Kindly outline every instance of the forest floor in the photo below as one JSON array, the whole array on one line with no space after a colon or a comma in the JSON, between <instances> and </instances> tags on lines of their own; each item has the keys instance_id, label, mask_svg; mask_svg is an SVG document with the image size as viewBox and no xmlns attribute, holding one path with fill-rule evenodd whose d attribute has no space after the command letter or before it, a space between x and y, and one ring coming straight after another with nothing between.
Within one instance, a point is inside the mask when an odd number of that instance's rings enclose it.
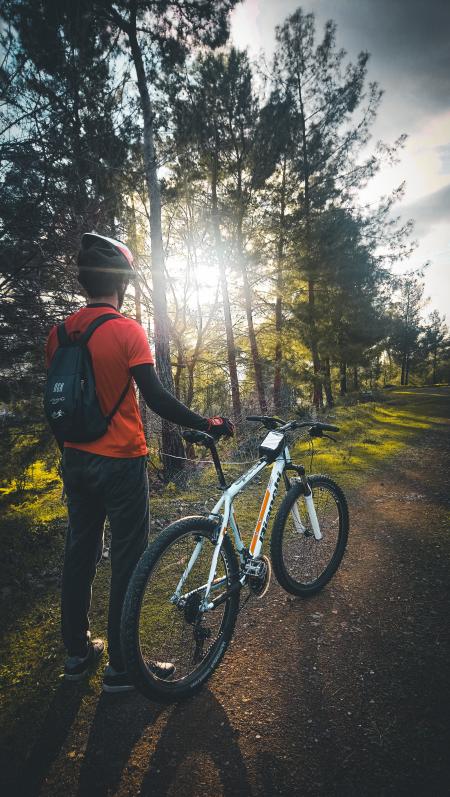
<instances>
[{"instance_id":1,"label":"forest floor","mask_svg":"<svg viewBox=\"0 0 450 797\"><path fill-rule=\"evenodd\" d=\"M336 415L345 430L357 425L361 433L355 443L318 457L313 470L329 472L346 490L350 512L350 538L343 564L331 583L318 595L305 601L288 596L274 581L264 599L250 602L239 618L236 634L224 661L206 687L189 701L173 706L159 706L134 693L113 696L101 693L101 668L82 684L64 684L60 678L64 655L59 638L58 576L63 542L63 510L49 518L52 533L44 532L42 494L60 487L50 484L32 499L41 513L41 523L33 526L31 508L4 507L1 514L3 586L0 591L4 636L1 646L1 794L54 797L138 797L228 797L270 795L361 797L444 797L450 794L450 633L448 624L450 579L450 388L400 389L389 392L384 401L359 411L349 408ZM105 558L96 578L92 619L94 633L103 633L110 564Z\"/></svg>"}]
</instances>

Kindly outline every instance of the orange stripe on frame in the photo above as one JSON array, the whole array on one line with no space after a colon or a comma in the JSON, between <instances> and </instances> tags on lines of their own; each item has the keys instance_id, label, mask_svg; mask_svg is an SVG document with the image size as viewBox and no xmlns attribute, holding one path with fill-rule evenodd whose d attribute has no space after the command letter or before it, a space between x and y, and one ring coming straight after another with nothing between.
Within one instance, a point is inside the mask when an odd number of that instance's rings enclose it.
<instances>
[{"instance_id":1,"label":"orange stripe on frame","mask_svg":"<svg viewBox=\"0 0 450 797\"><path fill-rule=\"evenodd\" d=\"M250 547L250 553L254 554L253 553L257 543L259 534L261 528L265 513L268 502L270 497L270 493L269 489L267 489L264 497L260 512L254 533L252 539Z\"/></svg>"}]
</instances>

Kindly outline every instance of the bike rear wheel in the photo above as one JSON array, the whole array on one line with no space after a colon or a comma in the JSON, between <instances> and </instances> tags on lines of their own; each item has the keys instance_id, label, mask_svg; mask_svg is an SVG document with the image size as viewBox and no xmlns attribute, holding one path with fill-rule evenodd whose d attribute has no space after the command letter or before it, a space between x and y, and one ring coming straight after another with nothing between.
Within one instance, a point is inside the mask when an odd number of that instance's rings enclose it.
<instances>
[{"instance_id":1,"label":"bike rear wheel","mask_svg":"<svg viewBox=\"0 0 450 797\"><path fill-rule=\"evenodd\" d=\"M143 554L132 576L124 603L121 626L121 638L126 667L137 689L150 699L167 702L177 701L193 694L210 676L221 661L233 633L239 606L239 588L228 595L222 603L212 610L201 612L200 605L204 595L214 549L214 534L218 532L215 522L204 517L189 517L176 522L165 529ZM238 564L231 541L225 536L220 550L215 577L218 586L210 592L209 601L222 595L238 580ZM151 671L151 663L156 661L171 662L176 668L173 677L167 680L158 677ZM195 550L197 557L180 591L179 597L173 597Z\"/></svg>"},{"instance_id":2,"label":"bike rear wheel","mask_svg":"<svg viewBox=\"0 0 450 797\"><path fill-rule=\"evenodd\" d=\"M330 580L338 568L344 554L348 538L349 522L348 509L345 495L335 482L326 476L315 475L308 478L322 538L318 541L314 534L304 498L304 488L302 482L295 482L286 494L275 518L271 541L271 552L273 567L278 581L282 587L294 595L305 596L314 594L322 589Z\"/></svg>"}]
</instances>

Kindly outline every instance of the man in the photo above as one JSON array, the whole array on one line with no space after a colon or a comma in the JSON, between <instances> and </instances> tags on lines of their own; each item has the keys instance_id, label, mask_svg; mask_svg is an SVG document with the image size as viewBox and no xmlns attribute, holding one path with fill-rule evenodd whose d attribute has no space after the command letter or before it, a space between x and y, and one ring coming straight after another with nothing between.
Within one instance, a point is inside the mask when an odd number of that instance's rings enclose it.
<instances>
[{"instance_id":1,"label":"man","mask_svg":"<svg viewBox=\"0 0 450 797\"><path fill-rule=\"evenodd\" d=\"M120 312L129 279L133 274L133 255L122 242L93 233L83 235L78 260L78 279L88 298L87 305L66 319L64 329L71 341L84 333L94 320L105 314L118 315L97 328L87 343L92 362L97 396L103 414L112 416L105 434L90 442L64 442L62 470L69 516L63 572L61 606L62 634L67 653L64 675L67 680L77 680L83 677L104 651L103 640L90 640L89 617L92 584L102 549L104 522L108 516L111 532L111 579L108 624L109 663L104 673L103 690L110 692L128 691L133 688L126 672L120 646L120 620L123 601L129 580L136 564L147 545L149 526L149 501L146 462L147 448L132 378L136 383L148 406L162 417L177 424L212 433L216 436L233 434L233 423L222 417L207 419L191 411L164 388L158 378L145 332L137 322L124 316ZM59 346L58 330L54 326L48 337L46 351L48 368ZM160 677L171 677L175 668L171 663L153 662L152 666Z\"/></svg>"}]
</instances>

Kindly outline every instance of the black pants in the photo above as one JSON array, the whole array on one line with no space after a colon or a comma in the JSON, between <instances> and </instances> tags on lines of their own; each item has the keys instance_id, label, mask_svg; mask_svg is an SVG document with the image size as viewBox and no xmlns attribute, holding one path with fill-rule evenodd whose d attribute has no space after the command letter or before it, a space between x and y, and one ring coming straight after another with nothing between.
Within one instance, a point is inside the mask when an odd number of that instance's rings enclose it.
<instances>
[{"instance_id":1,"label":"black pants","mask_svg":"<svg viewBox=\"0 0 450 797\"><path fill-rule=\"evenodd\" d=\"M69 516L62 583L62 637L69 656L82 656L86 655L89 636L89 614L92 586L97 566L102 554L104 524L108 516L111 533L111 579L108 624L108 643L110 664L118 671L123 671L124 665L120 645L120 621L123 602L129 579L139 558L147 545L149 528L149 502L146 460L144 456L125 459L106 457L66 447L63 456L63 477L67 498Z\"/></svg>"}]
</instances>

